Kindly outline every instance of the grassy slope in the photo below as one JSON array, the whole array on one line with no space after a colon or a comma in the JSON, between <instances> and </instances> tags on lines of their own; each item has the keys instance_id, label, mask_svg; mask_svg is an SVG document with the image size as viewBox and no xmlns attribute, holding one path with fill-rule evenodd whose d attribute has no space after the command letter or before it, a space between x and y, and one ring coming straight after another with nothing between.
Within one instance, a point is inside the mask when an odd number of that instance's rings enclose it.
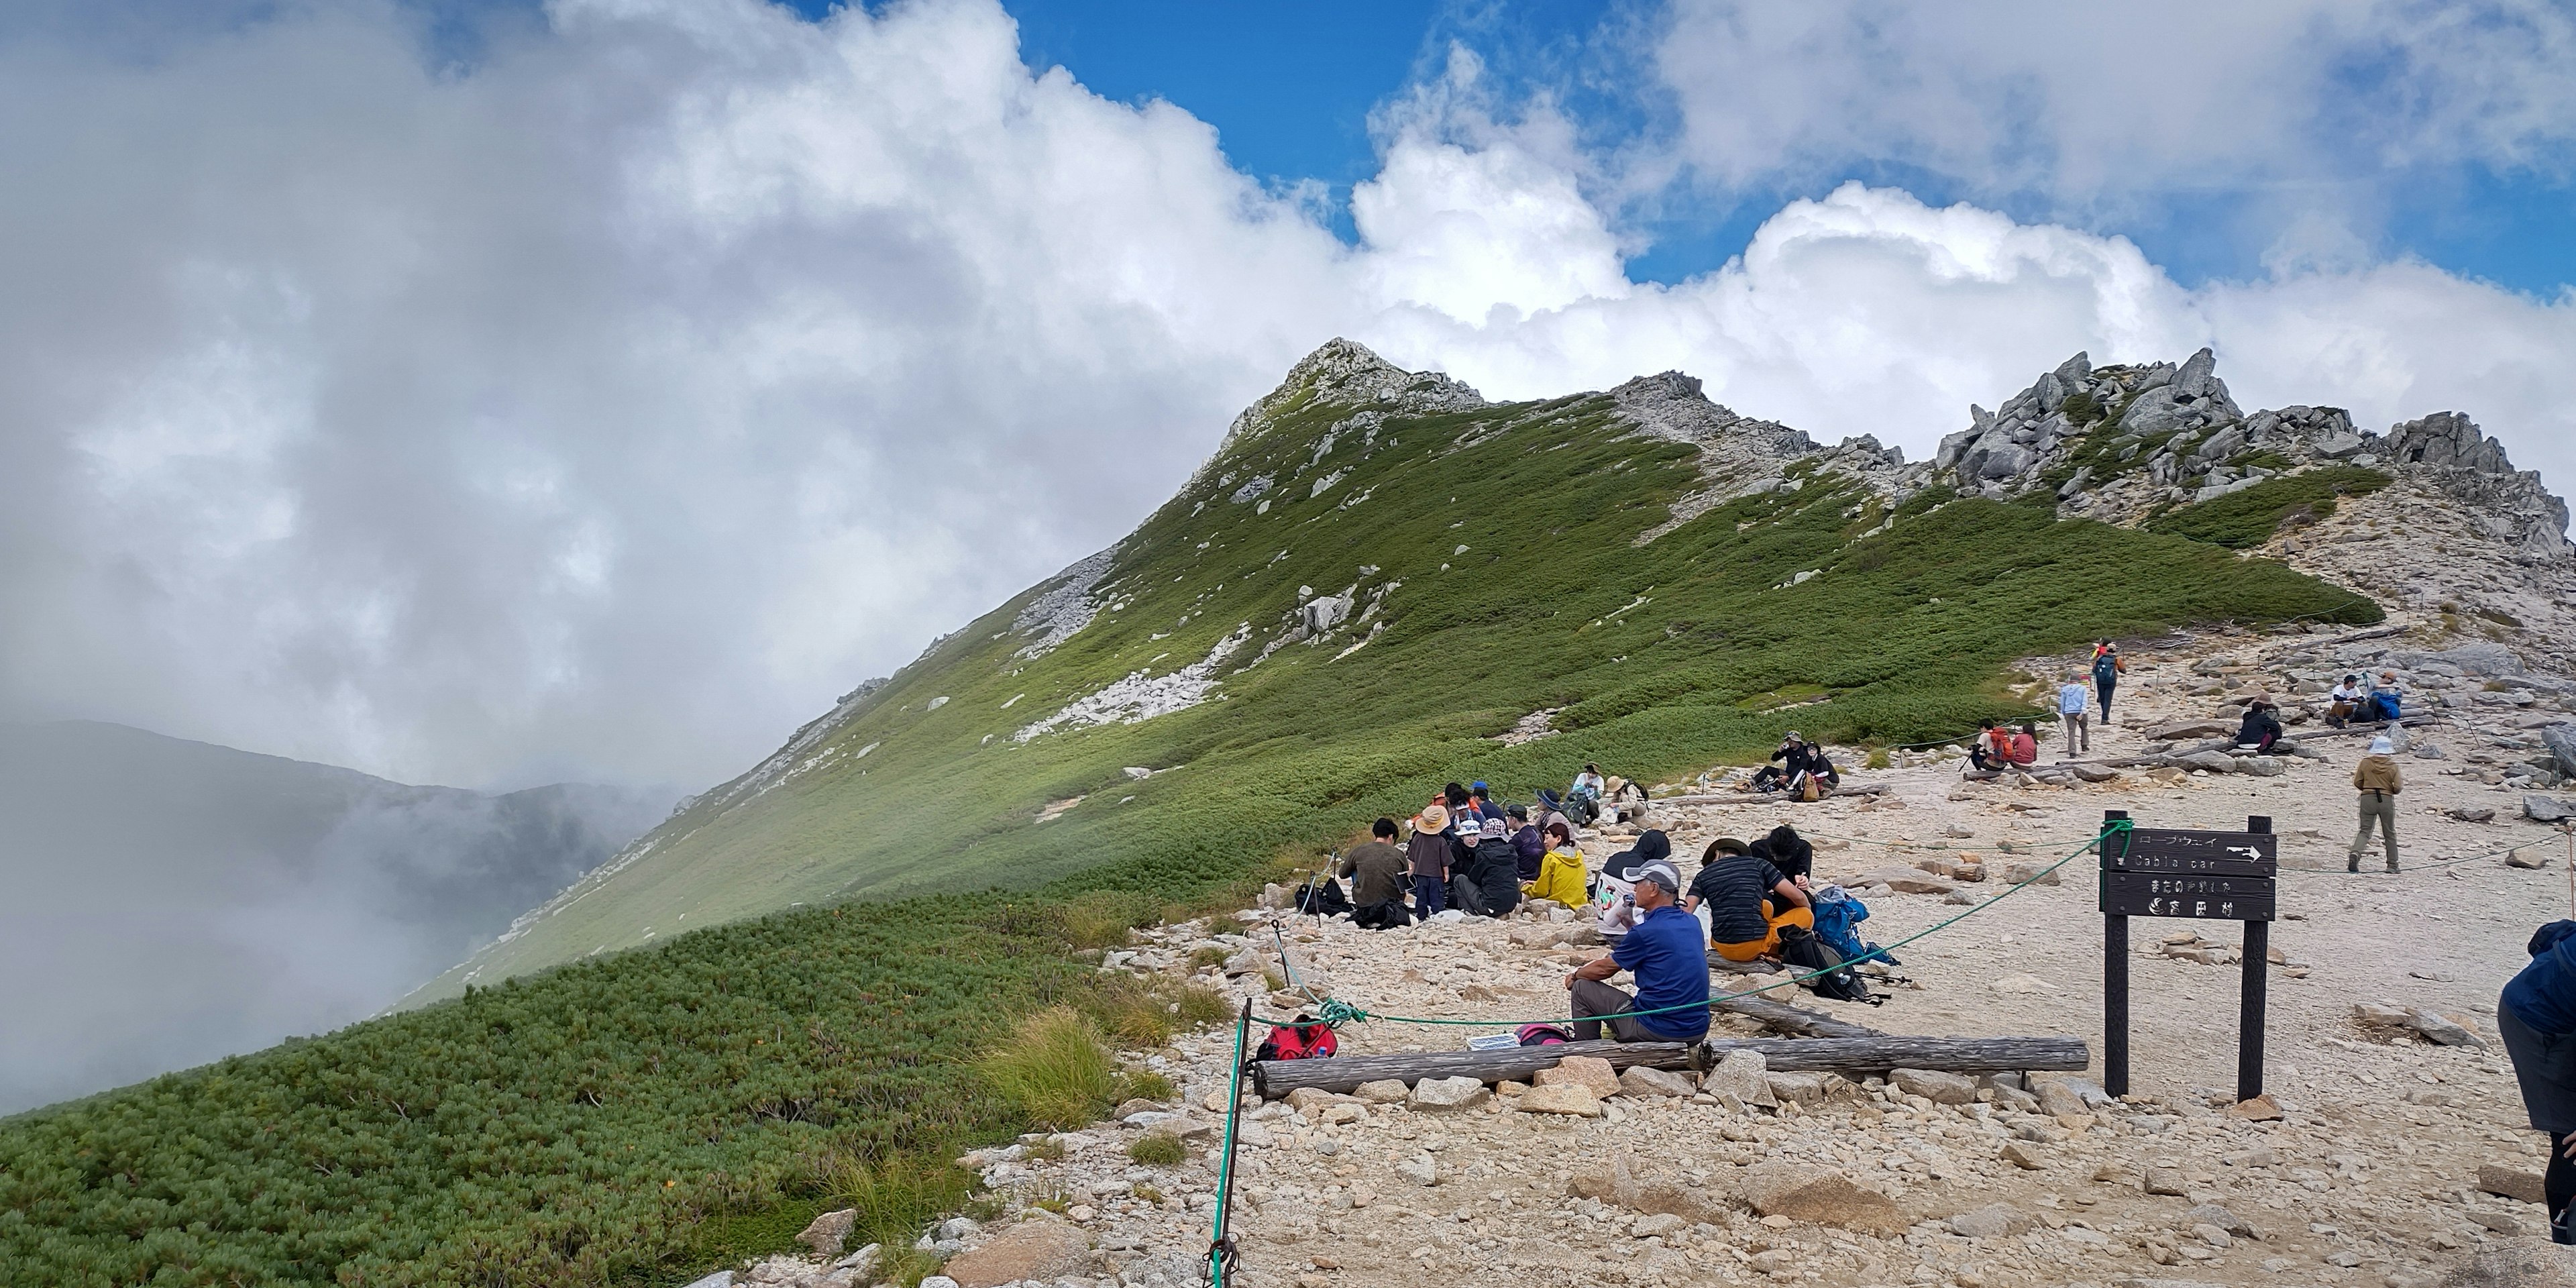
<instances>
[{"instance_id":1,"label":"grassy slope","mask_svg":"<svg viewBox=\"0 0 2576 1288\"><path fill-rule=\"evenodd\" d=\"M1693 480L1689 448L1620 433L1606 396L1390 420L1372 452L1346 431L1319 457L1319 439L1349 408L1309 402L1236 444L1124 545L1107 586L1125 603L1043 659L1015 662L1014 602L982 618L896 680L814 755L831 763L728 811L708 803L670 822L657 849L603 887L474 963L485 981L674 930L805 901L987 884L1021 889L1084 872L1086 882L1175 889L1241 872L1247 861L1328 841L1376 812L1398 812L1450 777L1482 775L1518 797L1594 758L1631 775L1659 777L1771 745L1783 726L1745 704L1783 686L1821 686L1833 700L1797 713L1798 727L1837 738L1902 741L1947 735L1992 711L1999 664L2015 655L2195 619L2377 612L2273 564L2240 562L2202 543L2051 519L2032 507L1956 502L1856 542L1881 516L1845 483L1726 505L1641 549L1631 544ZM1133 670L1162 674L1199 659L1242 622L1256 632L1231 668L1285 628L1301 585L1325 594L1392 581L1383 637L1336 662L1355 632L1288 647L1222 686L1223 700L1137 724L1055 733L1018 746L1012 731ZM1566 735L1507 750L1483 740L1539 707L1560 707ZM1217 480L1277 476L1265 516ZM1046 802L1088 797L1056 821L1033 822ZM1130 784L1123 766L1183 770ZM1309 481L1338 469L1348 474L1318 497ZM1812 567L1824 575L1785 591L1773 586Z\"/></svg>"},{"instance_id":2,"label":"grassy slope","mask_svg":"<svg viewBox=\"0 0 2576 1288\"><path fill-rule=\"evenodd\" d=\"M827 1197L839 1160L991 1137L1023 1121L958 1059L1017 1012L1081 988L1068 945L1097 940L1100 914L1153 916L1168 899L1219 898L1283 852L1319 845L1471 771L1519 792L1590 759L1653 777L1764 747L1786 721L1759 711L1768 693L1808 685L1832 698L1794 713L1809 732L1897 740L1948 732L1997 707L2001 664L2027 652L2183 620L2377 612L2287 570L2184 539L2055 522L2040 508L1952 502L1855 542L1880 517L1830 485L1726 506L1640 550L1629 544L1690 481L1681 447L1612 436L1605 400L1592 398L1389 422L1370 458L1346 435L1319 464L1352 472L1321 497L1284 478L1268 515L1226 501L1217 480L1305 464L1338 408L1293 406L1271 430L1239 443L1126 545L1112 585L1126 606L1036 663L1013 663L1007 605L908 670L817 753L840 758L725 815L706 805L676 820L648 858L513 944L494 970L524 970L694 924L847 893L946 893L769 914L0 1124L0 1262L60 1284L653 1283L784 1232ZM1224 700L1146 722L1011 742L1010 731L1117 675L1195 660L1241 621L1275 632L1301 584L1337 592L1367 563L1398 579L1378 641L1335 662L1350 636L1287 648L1224 685ZM1485 739L1532 709L1561 706L1567 734L1510 750ZM957 889L1052 882L1049 899L1021 906ZM1091 794L1056 822L1031 821L1045 800ZM1809 567L1824 574L1785 591L1770 587ZM1179 769L1130 784L1127 765Z\"/></svg>"}]
</instances>

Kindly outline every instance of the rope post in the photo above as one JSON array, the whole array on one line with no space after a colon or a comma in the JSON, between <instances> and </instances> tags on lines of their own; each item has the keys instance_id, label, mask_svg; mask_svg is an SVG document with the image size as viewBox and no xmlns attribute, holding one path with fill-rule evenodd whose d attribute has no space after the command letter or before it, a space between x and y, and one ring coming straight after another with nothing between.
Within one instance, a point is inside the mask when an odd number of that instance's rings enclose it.
<instances>
[{"instance_id":1,"label":"rope post","mask_svg":"<svg viewBox=\"0 0 2576 1288\"><path fill-rule=\"evenodd\" d=\"M1252 999L1246 996L1239 1018L1217 1198L1208 1257L1211 1288L1225 1288L1235 1257L1235 1249L1229 1233L1231 1186L1241 1104L1242 1079L1246 1061L1245 1055L1252 1014Z\"/></svg>"},{"instance_id":2,"label":"rope post","mask_svg":"<svg viewBox=\"0 0 2576 1288\"><path fill-rule=\"evenodd\" d=\"M2268 921L2248 920L2243 923L2240 992L2240 1035L2237 1093L2238 1102L2251 1100L2262 1094L2268 971ZM2274 828L2271 817L2250 815L2246 831L2256 834L2270 834Z\"/></svg>"},{"instance_id":3,"label":"rope post","mask_svg":"<svg viewBox=\"0 0 2576 1288\"><path fill-rule=\"evenodd\" d=\"M2104 924L2104 1091L2115 1098L2127 1095L2130 1089L2130 1003L2129 917L2105 913ZM2129 819L2126 810L2105 810L2103 827L2106 842L2100 848L2101 887L2107 892L2112 859L2107 839L2117 823Z\"/></svg>"}]
</instances>

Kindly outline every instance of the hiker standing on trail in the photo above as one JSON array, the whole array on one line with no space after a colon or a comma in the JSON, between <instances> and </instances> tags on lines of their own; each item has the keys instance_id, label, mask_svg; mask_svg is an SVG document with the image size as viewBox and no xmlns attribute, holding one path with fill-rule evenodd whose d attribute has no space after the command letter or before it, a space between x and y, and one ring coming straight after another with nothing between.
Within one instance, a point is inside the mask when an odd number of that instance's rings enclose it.
<instances>
[{"instance_id":1,"label":"hiker standing on trail","mask_svg":"<svg viewBox=\"0 0 2576 1288\"><path fill-rule=\"evenodd\" d=\"M2497 1010L2498 1030L2512 1062L2531 1127L2549 1134L2550 1148L2543 1184L2553 1243L2576 1244L2576 1231L2570 1228L2569 1207L2576 1194L2576 921L2560 920L2541 926L2526 946L2532 960L2504 987Z\"/></svg>"},{"instance_id":2,"label":"hiker standing on trail","mask_svg":"<svg viewBox=\"0 0 2576 1288\"><path fill-rule=\"evenodd\" d=\"M2399 872L2398 844L2395 834L2396 801L2402 787L2400 770L2392 757L2393 743L2387 736L2379 736L2370 743L2370 753L2357 764L2352 781L2359 794L2359 827L2349 852L2348 871L2357 873L2375 821L2384 835L2387 872Z\"/></svg>"},{"instance_id":3,"label":"hiker standing on trail","mask_svg":"<svg viewBox=\"0 0 2576 1288\"><path fill-rule=\"evenodd\" d=\"M1695 913L1704 905L1709 911L1709 937L1714 951L1729 961L1748 962L1773 954L1778 947L1781 927L1792 924L1812 931L1814 918L1805 892L1768 859L1754 856L1742 841L1722 837L1705 850L1702 867L1691 883L1684 908Z\"/></svg>"},{"instance_id":4,"label":"hiker standing on trail","mask_svg":"<svg viewBox=\"0 0 2576 1288\"><path fill-rule=\"evenodd\" d=\"M2078 676L2070 672L2058 692L2058 705L2064 749L2067 754L2089 754L2088 697Z\"/></svg>"},{"instance_id":5,"label":"hiker standing on trail","mask_svg":"<svg viewBox=\"0 0 2576 1288\"><path fill-rule=\"evenodd\" d=\"M2103 725L2107 728L2112 725L2112 707L2115 687L2125 668L2125 663L2112 640L2102 639L2095 646L2091 667L2091 673L2096 687Z\"/></svg>"},{"instance_id":6,"label":"hiker standing on trail","mask_svg":"<svg viewBox=\"0 0 2576 1288\"><path fill-rule=\"evenodd\" d=\"M1678 872L1669 860L1659 859L1632 868L1638 922L1607 955L1593 960L1565 975L1575 1036L1583 1041L1600 1039L1605 1022L1618 1041L1698 1041L1708 1033L1710 976L1705 943L1698 921L1676 904L1681 884ZM1631 972L1637 985L1634 996L1605 982L1622 968Z\"/></svg>"},{"instance_id":7,"label":"hiker standing on trail","mask_svg":"<svg viewBox=\"0 0 2576 1288\"><path fill-rule=\"evenodd\" d=\"M1587 865L1583 855L1572 839L1570 826L1559 820L1550 823L1547 829L1549 848L1543 857L1537 879L1524 891L1528 898L1552 900L1570 909L1583 907L1590 899Z\"/></svg>"},{"instance_id":8,"label":"hiker standing on trail","mask_svg":"<svg viewBox=\"0 0 2576 1288\"><path fill-rule=\"evenodd\" d=\"M1353 924L1367 929L1389 929L1409 924L1410 914L1405 902L1406 854L1393 844L1400 830L1391 818L1381 817L1372 826L1372 840L1353 847L1345 856L1338 875L1352 880Z\"/></svg>"},{"instance_id":9,"label":"hiker standing on trail","mask_svg":"<svg viewBox=\"0 0 2576 1288\"><path fill-rule=\"evenodd\" d=\"M1446 806L1436 803L1426 806L1413 822L1414 830L1405 847L1405 854L1415 896L1415 916L1424 921L1443 910L1452 850L1452 840L1446 834L1450 821Z\"/></svg>"}]
</instances>

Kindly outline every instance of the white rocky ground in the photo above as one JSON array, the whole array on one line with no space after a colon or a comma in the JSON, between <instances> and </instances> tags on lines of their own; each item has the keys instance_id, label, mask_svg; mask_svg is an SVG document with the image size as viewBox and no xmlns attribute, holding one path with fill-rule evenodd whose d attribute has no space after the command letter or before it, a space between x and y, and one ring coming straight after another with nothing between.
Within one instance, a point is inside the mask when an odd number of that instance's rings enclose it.
<instances>
[{"instance_id":1,"label":"white rocky ground","mask_svg":"<svg viewBox=\"0 0 2576 1288\"><path fill-rule=\"evenodd\" d=\"M2493 1026L2495 1000L2534 925L2576 911L2567 835L2525 816L2526 793L2560 777L2540 732L2576 710L2576 686L2563 678L2572 580L2562 564L2518 563L2434 496L2403 486L2356 502L2270 551L2400 606L2390 632L2215 634L2133 643L2116 726L2095 730L2097 761L2150 754L2149 730L2223 717L2256 690L2278 696L2297 736L2320 730L2302 707L2342 672L2394 666L2427 724L2408 731L2402 874L2344 872L2358 739L2312 736L2272 774L2132 768L2100 783L2066 772L1971 785L1938 753L1851 776L1890 791L1811 804L1657 805L1649 816L1688 857L1717 835L1749 837L1787 820L1817 840L1819 875L1867 892L1865 936L1887 944L2000 893L2008 866L2050 861L2085 843L2111 808L2150 826L2231 827L2265 814L2284 838L2266 1074L2278 1118L2234 1110L2237 924L2135 922L2134 1094L2123 1104L2098 1096L2102 945L2089 859L1907 949L1883 1007L1787 998L1895 1034L2080 1036L2095 1044L2093 1072L1969 1083L1714 1073L1718 1091L1665 1096L1635 1076L1603 1102L1562 1088L1466 1095L1460 1107L1311 1094L1246 1110L1233 1209L1241 1285L1313 1288L1450 1277L1495 1285L1785 1283L1854 1284L2435 1284L2484 1254L2536 1255L2541 1139L2528 1128ZM1140 1060L1173 1076L1183 1100L1053 1139L1060 1159L1001 1149L971 1159L1014 1217L991 1229L953 1221L935 1232L960 1284L1177 1285L1202 1281L1231 1053L1231 1031L1191 1034ZM1203 922L1160 928L1101 968L1188 974L1191 950L1214 942L1237 958L1194 975L1234 995L1263 993L1275 922L1303 978L1376 1012L1492 1018L1490 1030L1365 1023L1340 1035L1344 1053L1454 1048L1509 1021L1562 1013L1564 971L1600 949L1558 943L1581 926L1545 913L1384 933L1258 909L1248 936L1211 935ZM863 1284L865 1267L777 1259L746 1282ZM1148 1131L1183 1135L1191 1158L1169 1168L1131 1164L1126 1146ZM1607 828L1586 841L1597 860L1633 832ZM1525 1112L1541 1099L1598 1114Z\"/></svg>"}]
</instances>

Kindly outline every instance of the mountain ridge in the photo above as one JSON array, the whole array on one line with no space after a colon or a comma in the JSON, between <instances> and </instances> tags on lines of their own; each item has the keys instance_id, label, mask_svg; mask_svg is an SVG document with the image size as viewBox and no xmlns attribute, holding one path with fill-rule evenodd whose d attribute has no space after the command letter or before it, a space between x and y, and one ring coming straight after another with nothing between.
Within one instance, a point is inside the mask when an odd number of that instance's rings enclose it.
<instances>
[{"instance_id":1,"label":"mountain ridge","mask_svg":"<svg viewBox=\"0 0 2576 1288\"><path fill-rule=\"evenodd\" d=\"M1866 435L1823 446L1799 429L1733 412L1679 371L1639 377L1604 391L1501 404L1438 372L1410 372L1343 338L1313 351L1228 426L1217 448L1175 495L1128 535L936 641L906 669L861 686L746 773L687 802L670 822L523 919L509 935L413 999L668 934L674 925L853 895L894 896L953 875L1008 873L1012 888L1063 878L1081 867L1054 844L996 838L1074 818L1111 787L1100 766L1067 775L1064 756L1040 756L1020 782L991 779L988 796L954 800L920 783L914 731L954 727L968 696L930 690L1025 675L1030 682L973 703L975 723L935 754L950 767L1072 738L1204 744L1204 731L1135 740L1138 727L1227 702L1283 649L1303 648L1292 668L1342 665L1409 625L1437 629L1493 619L1415 598L1458 571L1521 585L1533 543L1494 521L1531 504L1481 505L1446 528L1494 528L1501 546L1368 526L1371 514L1460 504L1418 489L1473 468L1546 479L1530 458L1583 454L1567 477L1597 491L1601 509L1553 516L1619 531L1568 548L1585 561L1609 546L1730 595L1761 593L1875 557L1862 549L1931 519L1941 540L1971 540L1941 516L1968 502L2042 511L2061 536L2106 519L2121 543L2149 541L2139 525L2193 504L2381 450L2448 443L2444 460L2399 462L2512 512L2536 558L2546 558L2552 499L2488 438L2463 451L2465 416L2428 417L2395 437L2324 431L2341 423L2310 408L2242 414L2204 351L2185 361L2096 368L2080 353L1950 438L1933 460L1914 462ZM924 812L981 811L974 827L931 823L910 855L853 835L886 809L850 795L863 778L916 798ZM1696 546L1732 545L1707 520L1725 510L1753 546L1788 513L1803 536L1718 577L1685 552L1654 553L1689 531ZM1553 706L1577 721L1635 716L1536 692L1476 720L1482 738ZM1156 778L1188 758L1137 752L1121 760L1113 806L1157 797ZM1576 625L1588 633L1657 598L1642 584ZM2296 591L2302 607L2371 614L2366 596ZM1352 559L1318 561L1303 539L1339 526ZM745 812L812 815L798 826L742 830ZM582 903L585 944L562 943L553 922ZM1884 610L1918 612L1943 601L1921 593ZM635 911L614 931L598 911L626 903ZM1988 674L1944 710L1972 719L1967 697ZM1892 728L1873 721L1858 735L1886 741ZM1243 544L1262 543L1270 559L1245 562ZM847 795L843 820L817 801ZM1146 604L1168 620L1139 631Z\"/></svg>"}]
</instances>

